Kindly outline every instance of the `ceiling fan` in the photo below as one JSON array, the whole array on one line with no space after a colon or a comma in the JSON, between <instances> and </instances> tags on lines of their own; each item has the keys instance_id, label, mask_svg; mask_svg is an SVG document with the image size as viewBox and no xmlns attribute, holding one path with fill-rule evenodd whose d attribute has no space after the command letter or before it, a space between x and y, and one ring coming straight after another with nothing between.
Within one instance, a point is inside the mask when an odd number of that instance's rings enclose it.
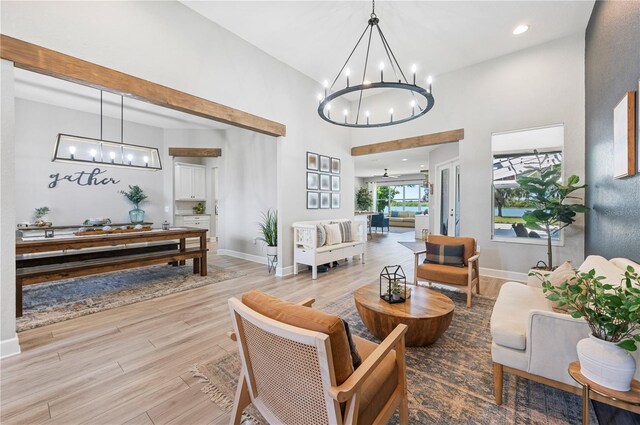
<instances>
[{"instance_id":1,"label":"ceiling fan","mask_svg":"<svg viewBox=\"0 0 640 425\"><path fill-rule=\"evenodd\" d=\"M386 168L384 169L384 173L383 175L373 176L375 177L386 178L390 178L395 179L399 178L399 176L395 176L391 175L388 174L388 169Z\"/></svg>"}]
</instances>

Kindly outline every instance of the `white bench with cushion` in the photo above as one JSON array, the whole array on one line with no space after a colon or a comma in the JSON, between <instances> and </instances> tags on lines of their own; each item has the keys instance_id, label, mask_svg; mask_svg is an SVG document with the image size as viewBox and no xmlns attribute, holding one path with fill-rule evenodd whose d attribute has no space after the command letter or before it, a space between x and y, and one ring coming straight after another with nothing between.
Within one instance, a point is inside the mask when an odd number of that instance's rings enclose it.
<instances>
[{"instance_id":1,"label":"white bench with cushion","mask_svg":"<svg viewBox=\"0 0 640 425\"><path fill-rule=\"evenodd\" d=\"M294 275L298 275L298 264L304 264L312 267L312 279L317 279L317 266L360 255L363 265L365 261L366 239L366 222L362 221L353 221L346 219L335 219L333 220L311 221L298 222L293 223L294 235L294 260L293 269ZM344 242L340 239L337 243L329 244L319 244L318 233L318 225L322 226L340 222L351 222L351 232L353 240Z\"/></svg>"}]
</instances>

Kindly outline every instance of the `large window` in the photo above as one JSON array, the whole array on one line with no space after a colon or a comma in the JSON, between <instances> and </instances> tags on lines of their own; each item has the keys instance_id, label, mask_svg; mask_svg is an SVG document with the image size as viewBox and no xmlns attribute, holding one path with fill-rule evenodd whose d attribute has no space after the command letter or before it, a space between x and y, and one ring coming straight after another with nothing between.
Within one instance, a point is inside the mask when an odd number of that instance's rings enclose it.
<instances>
[{"instance_id":1,"label":"large window","mask_svg":"<svg viewBox=\"0 0 640 425\"><path fill-rule=\"evenodd\" d=\"M522 242L533 242L549 238L549 234L545 231L527 224L523 218L524 213L535 211L539 206L533 196L522 188L519 183L521 179L542 173L550 173L555 171L561 175L563 156L562 152L564 128L561 124L547 127L496 134L492 135L493 169L493 209L492 213L493 221L492 234L495 239L513 239ZM561 235L557 229L551 229L551 239L556 240L560 239Z\"/></svg>"},{"instance_id":2,"label":"large window","mask_svg":"<svg viewBox=\"0 0 640 425\"><path fill-rule=\"evenodd\" d=\"M379 207L378 211L384 211L387 215L391 212L409 211L417 214L421 214L428 209L428 188L418 184L403 184L405 185L381 186L378 187L378 193ZM379 202L386 199L390 199L390 202Z\"/></svg>"}]
</instances>

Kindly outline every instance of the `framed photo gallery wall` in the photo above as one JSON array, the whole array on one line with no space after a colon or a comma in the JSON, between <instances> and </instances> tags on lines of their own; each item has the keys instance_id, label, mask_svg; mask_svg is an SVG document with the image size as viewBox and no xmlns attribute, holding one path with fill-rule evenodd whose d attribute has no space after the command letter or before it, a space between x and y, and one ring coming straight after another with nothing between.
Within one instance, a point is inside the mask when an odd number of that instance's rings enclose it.
<instances>
[{"instance_id":1,"label":"framed photo gallery wall","mask_svg":"<svg viewBox=\"0 0 640 425\"><path fill-rule=\"evenodd\" d=\"M307 200L307 209L336 209L340 208L341 202L340 194L341 186L341 159L311 152L306 152L306 178Z\"/></svg>"}]
</instances>

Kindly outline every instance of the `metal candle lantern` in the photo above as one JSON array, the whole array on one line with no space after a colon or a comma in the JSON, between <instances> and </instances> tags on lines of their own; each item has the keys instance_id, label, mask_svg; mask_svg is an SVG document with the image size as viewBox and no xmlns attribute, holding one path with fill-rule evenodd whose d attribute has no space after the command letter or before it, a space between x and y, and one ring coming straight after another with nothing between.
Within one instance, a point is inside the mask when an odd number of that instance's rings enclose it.
<instances>
[{"instance_id":1,"label":"metal candle lantern","mask_svg":"<svg viewBox=\"0 0 640 425\"><path fill-rule=\"evenodd\" d=\"M162 230L169 230L169 223L166 219L162 224Z\"/></svg>"},{"instance_id":2,"label":"metal candle lantern","mask_svg":"<svg viewBox=\"0 0 640 425\"><path fill-rule=\"evenodd\" d=\"M380 274L380 290L379 288L380 298L389 303L394 303L405 302L407 298L406 276L401 266L399 265L385 266Z\"/></svg>"}]
</instances>

